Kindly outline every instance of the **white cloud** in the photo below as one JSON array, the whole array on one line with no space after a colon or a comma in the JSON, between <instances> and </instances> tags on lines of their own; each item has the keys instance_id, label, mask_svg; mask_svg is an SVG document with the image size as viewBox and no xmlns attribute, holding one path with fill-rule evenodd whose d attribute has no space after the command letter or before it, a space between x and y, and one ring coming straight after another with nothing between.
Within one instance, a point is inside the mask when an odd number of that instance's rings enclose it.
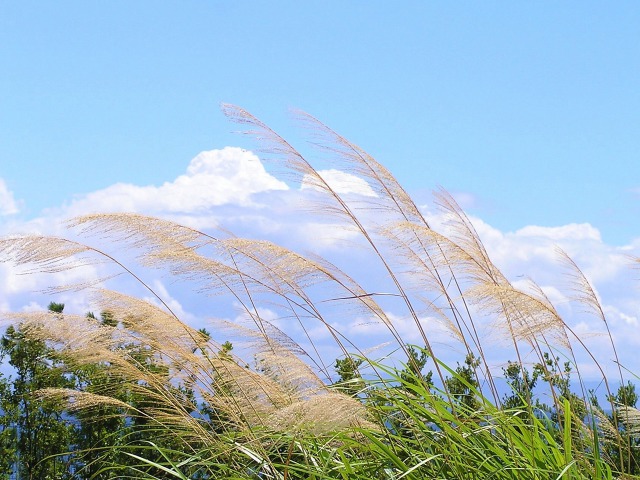
<instances>
[{"instance_id":1,"label":"white cloud","mask_svg":"<svg viewBox=\"0 0 640 480\"><path fill-rule=\"evenodd\" d=\"M527 226L513 232L502 232L477 218L470 218L492 259L508 276L517 277L521 275L532 276L538 282L546 283L549 278L557 281L560 272L558 255L555 247L560 247L572 257L590 281L596 283L609 281L614 279L629 267L629 250L627 246L620 247L604 244L598 229L587 223L581 224L571 224L555 227Z\"/></svg>"},{"instance_id":2,"label":"white cloud","mask_svg":"<svg viewBox=\"0 0 640 480\"><path fill-rule=\"evenodd\" d=\"M67 210L73 215L96 211L111 212L118 211L156 213L160 212L173 213L202 213L213 207L229 204L248 206L252 204L251 195L261 192L288 189L286 184L267 173L258 157L251 152L235 147L227 147L223 149L202 152L191 161L185 174L181 175L171 182L166 182L160 186L141 186L119 183L76 199Z\"/></svg>"},{"instance_id":3,"label":"white cloud","mask_svg":"<svg viewBox=\"0 0 640 480\"><path fill-rule=\"evenodd\" d=\"M367 348L391 339L390 328L379 319L371 317L355 317L343 325L333 324L333 327L347 338L357 340L356 343ZM385 314L395 330L406 343L412 344L423 345L424 341L416 321L411 315L405 314L399 315L387 310ZM428 316L420 316L418 320L422 329L427 333L429 341L433 344L438 343L447 343L455 347L460 345L444 324L434 317Z\"/></svg>"},{"instance_id":4,"label":"white cloud","mask_svg":"<svg viewBox=\"0 0 640 480\"><path fill-rule=\"evenodd\" d=\"M15 200L12 192L8 188L4 180L0 177L0 215L9 215L13 214L18 213L19 210L17 201Z\"/></svg>"},{"instance_id":5,"label":"white cloud","mask_svg":"<svg viewBox=\"0 0 640 480\"><path fill-rule=\"evenodd\" d=\"M355 194L368 197L377 197L377 195L370 186L364 179L340 170L332 169L326 170L318 170L319 174L335 192L341 195L350 194ZM305 175L302 181L301 190L310 189L318 189L309 175Z\"/></svg>"},{"instance_id":6,"label":"white cloud","mask_svg":"<svg viewBox=\"0 0 640 480\"><path fill-rule=\"evenodd\" d=\"M527 226L516 231L514 235L522 237L540 237L558 241L567 239L572 240L588 240L601 241L601 236L599 230L587 223L577 224L574 223L557 227Z\"/></svg>"},{"instance_id":7,"label":"white cloud","mask_svg":"<svg viewBox=\"0 0 640 480\"><path fill-rule=\"evenodd\" d=\"M183 306L180 301L173 297L164 284L164 283L157 279L153 281L152 290L161 298L164 303L164 305L154 296L144 296L143 299L147 302L156 306L161 309L166 311L166 307L170 308L172 313L183 322L189 323L193 323L196 317L186 310Z\"/></svg>"},{"instance_id":8,"label":"white cloud","mask_svg":"<svg viewBox=\"0 0 640 480\"><path fill-rule=\"evenodd\" d=\"M48 310L42 305L41 305L34 301L32 301L25 305L21 308L22 313L23 312L42 312ZM68 307L66 310L68 311Z\"/></svg>"},{"instance_id":9,"label":"white cloud","mask_svg":"<svg viewBox=\"0 0 640 480\"><path fill-rule=\"evenodd\" d=\"M626 313L622 311L617 307L612 305L606 305L603 309L610 322L612 321L613 324L617 323L621 323L630 326L637 327L638 323L638 319L636 315Z\"/></svg>"},{"instance_id":10,"label":"white cloud","mask_svg":"<svg viewBox=\"0 0 640 480\"><path fill-rule=\"evenodd\" d=\"M59 272L43 274L29 271L32 267L16 267L9 262L1 263L2 257L0 259L0 304L5 310L10 308L14 310L29 311L44 309L52 301L65 304L65 311L72 313L86 313L89 304L87 291L78 291L74 290L54 293L51 289L59 286L88 285L101 286L100 280L104 274L108 273L102 265L86 265Z\"/></svg>"},{"instance_id":11,"label":"white cloud","mask_svg":"<svg viewBox=\"0 0 640 480\"><path fill-rule=\"evenodd\" d=\"M159 186L144 186L117 184L77 198L69 205L46 211L41 217L19 225L21 231L62 235L61 220L72 216L95 211L133 211L167 217L203 230L218 226L229 229L239 236L267 239L298 251L325 255L372 291L390 291L378 262L361 240L360 234L332 219L324 220L298 208L316 193L310 182L303 182L299 189L291 189L268 173L254 154L237 148L228 147L200 154L191 161L184 174ZM620 342L621 357L632 355L640 341L636 335L640 306L636 300L637 274L630 270L628 255L640 252L640 241L621 247L605 243L598 229L588 223L549 227L531 225L512 232L500 231L478 218L471 218L493 261L516 284L525 286L524 279L530 277L538 283L579 335L588 338L596 353L607 359L611 357L606 339L592 334L603 330L603 325L567 300L571 295L553 246L560 246L575 259L601 296L615 339ZM0 304L13 309L34 308L33 299L43 305L49 300L27 294L54 284L78 282L83 279L75 272L44 276L16 276L10 265L0 263ZM340 311L327 320L356 343L370 344L384 342L387 331L385 325L372 323L366 317L342 316ZM351 174L335 170L325 170L320 173L337 192L356 202L374 197L376 193L365 181ZM180 315L192 322L201 322L202 304L197 300L192 304L183 292L170 292L151 278L150 283ZM415 324L401 308L390 302L382 306L407 341L421 343ZM421 322L437 346L456 347L456 343L440 324L427 316L421 317ZM69 303L69 310L82 312L86 301L83 295L75 293L55 300ZM18 209L9 192L10 203L2 199L7 187L0 182L0 214ZM329 346L329 337L324 326L308 325L314 339ZM426 213L431 225L441 231L443 216ZM108 287L129 292L123 277L117 277ZM85 272L91 278L99 278L103 272L99 269ZM282 325L288 334L295 327L284 321ZM379 222L380 218L365 217L364 221Z\"/></svg>"},{"instance_id":12,"label":"white cloud","mask_svg":"<svg viewBox=\"0 0 640 480\"><path fill-rule=\"evenodd\" d=\"M558 309L560 314L567 313L571 313L570 299L564 293L559 290L557 285L538 285L538 286L553 305ZM511 280L511 284L517 289L526 293L531 293L535 294L537 293L532 287L530 279L519 278L515 280Z\"/></svg>"},{"instance_id":13,"label":"white cloud","mask_svg":"<svg viewBox=\"0 0 640 480\"><path fill-rule=\"evenodd\" d=\"M298 233L299 238L304 242L304 248L308 250L319 251L325 252L331 250L348 248L352 248L356 246L356 241L360 239L361 234L353 227L340 224L309 222L300 226Z\"/></svg>"}]
</instances>

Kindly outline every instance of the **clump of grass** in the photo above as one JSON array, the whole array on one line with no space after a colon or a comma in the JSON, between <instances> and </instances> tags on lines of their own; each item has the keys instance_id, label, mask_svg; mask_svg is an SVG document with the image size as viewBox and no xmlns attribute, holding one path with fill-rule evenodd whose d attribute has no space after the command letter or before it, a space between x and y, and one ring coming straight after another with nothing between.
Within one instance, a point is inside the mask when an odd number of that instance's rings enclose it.
<instances>
[{"instance_id":1,"label":"clump of grass","mask_svg":"<svg viewBox=\"0 0 640 480\"><path fill-rule=\"evenodd\" d=\"M384 271L384 283L392 286L393 305L413 321L422 343L420 350L407 344L377 293L323 258L305 256L268 241L237 238L221 229L204 232L166 220L130 213L99 213L70 220L68 227L96 244L39 236L0 239L0 259L31 267L31 272L61 272L91 264L110 271L105 277L82 284L56 286L56 290L91 290L94 304L104 312L102 319L78 315L6 314L7 319L22 324L26 334L54 345L71 370L99 365L106 379L83 391L47 389L39 394L66 400L71 409L93 410L137 419L157 440L129 444L130 469L147 476L169 474L177 478L409 478L621 478L638 470L630 439L639 429L637 409L610 407L624 415L609 417L584 392L577 394L568 387L572 370L582 386L575 350L589 352L540 287L532 283L526 291L515 287L492 261L472 223L449 193L438 191L435 198L447 222L436 230L390 172L364 151L305 113L301 118L333 165L364 180L374 194L363 196L340 195L300 151L242 108L224 105L224 112L264 142L264 156L287 171L290 179L314 188L317 209L360 235ZM208 334L185 323L136 271L141 267L166 273L193 286L215 308L218 302L232 302L241 307L246 323L210 320L219 344ZM336 315L368 318L384 326L390 343L408 362L399 368L371 357L356 338L347 338L336 325ZM518 386L506 406L486 352L498 336L510 345ZM351 384L332 386L331 366L308 331L324 327L337 348L351 363ZM444 363L422 320L426 314L439 320L468 360L456 369ZM611 339L605 314L587 278L565 253L560 254L571 273L576 300L598 314ZM112 274L126 274L147 290L154 302L97 287ZM547 382L552 402L544 407L527 395L534 379L527 371L527 362L535 364L535 377ZM304 334L298 341L260 314L265 305ZM118 258L118 251L136 253L137 268ZM421 370L428 359L435 373L426 377ZM245 352L237 357L224 339ZM615 398L603 373L609 399ZM558 359L567 358L569 367L563 369ZM107 253L106 244L114 245L116 253Z\"/></svg>"}]
</instances>

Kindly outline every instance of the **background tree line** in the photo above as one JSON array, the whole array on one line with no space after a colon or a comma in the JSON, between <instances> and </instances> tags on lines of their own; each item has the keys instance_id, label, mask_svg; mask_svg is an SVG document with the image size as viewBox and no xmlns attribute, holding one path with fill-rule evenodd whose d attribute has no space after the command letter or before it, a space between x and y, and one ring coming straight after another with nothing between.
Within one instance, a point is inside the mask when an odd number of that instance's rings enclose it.
<instances>
[{"instance_id":1,"label":"background tree line","mask_svg":"<svg viewBox=\"0 0 640 480\"><path fill-rule=\"evenodd\" d=\"M134 447L146 449L145 458L158 459L159 453L149 446L148 441L163 448L173 448L154 432L153 425L139 415L129 415L122 408L100 405L88 410L82 409L72 410L66 402L54 400L38 393L44 389L53 388L99 393L107 384L112 396L114 385L122 385L116 396L135 410L145 410L145 400L126 387L126 383L112 372L108 362L98 362L93 365L75 365L60 356L55 346L38 339L31 338L21 325L8 327L0 341L0 361L11 366L11 373L0 375L0 479L104 479L126 474L153 473L153 468L135 463L130 455L123 453ZM116 347L129 350L128 354L149 365L154 363L152 352L142 345L129 344ZM50 303L47 310L54 322L55 316L63 314L64 304ZM107 312L103 312L99 320L101 324L116 326L120 322ZM184 396L191 394L178 384L172 388L183 389ZM123 469L124 465L133 465L132 470Z\"/></svg>"},{"instance_id":2,"label":"background tree line","mask_svg":"<svg viewBox=\"0 0 640 480\"><path fill-rule=\"evenodd\" d=\"M122 384L117 397L134 409L145 410L145 398L137 397L104 361L79 367L60 356L55 345L33 338L20 325L8 327L0 341L1 361L11 366L11 374L0 374L0 478L43 479L113 478L117 475L154 475L154 467L137 463L130 453L134 449L143 449L145 458L162 463L161 451L181 448L157 435L152 424L143 417L128 414L124 409L103 405L91 410L71 410L68 404L38 394L44 389L57 388L98 393L107 384L112 392L114 385ZM335 369L338 379L333 388L360 399L366 404L375 405L376 412L387 412L383 422L396 434L405 439L412 436L411 430L404 427L405 421L396 401L389 400L392 395L450 395L453 406L470 417L481 410L482 397L479 393L478 359L471 354L450 373L442 389L434 385L432 371L425 372L429 357L424 349L408 347L409 356L402 368L390 372L390 384L371 386L360 373L367 363L364 359L349 356L335 361ZM502 371L511 390L501 398L501 409L523 409L544 420L549 431L561 436L560 413L557 408L543 403L535 396L534 389L542 382L558 396L552 405L560 405L566 399L579 417L585 418L586 410L580 397L571 391L571 368L569 363L562 365L559 358L546 354L544 364L535 364L530 372L519 363L510 363ZM626 383L609 400L618 408L606 414L599 406L596 397L591 394L591 401L614 425L618 425L625 442L604 452L613 460L619 459L620 469L632 473L640 473L639 442L631 422L626 421L628 407L635 407L638 399L634 384ZM153 366L153 353L142 344L117 345L138 361ZM216 429L216 411L211 407L200 403L197 410L208 417L211 429ZM97 319L103 325L127 327L107 311ZM51 303L47 309L52 321L64 312L64 304ZM193 392L181 385L171 384L175 394L193 397ZM227 341L219 354L226 355L234 348ZM197 471L189 478L210 478L205 474L199 477ZM196 405L198 400L191 397L191 404Z\"/></svg>"},{"instance_id":3,"label":"background tree line","mask_svg":"<svg viewBox=\"0 0 640 480\"><path fill-rule=\"evenodd\" d=\"M640 433L636 408L639 398L635 384L631 382L620 385L615 393L607 396L607 402L615 408L607 412L600 404L594 391L586 392L590 406L585 405L584 398L573 391L571 382L572 368L570 361L562 363L559 357L544 352L543 362L535 364L530 371L520 363L509 361L502 371L509 390L501 396L500 407L503 411L526 412L522 417L524 429L530 426L532 417L542 421L547 431L559 442L563 440L562 411L555 406L567 402L571 410L571 420L596 425L604 429L608 425L617 426L618 430L615 435L623 442L602 442L603 455L620 470L632 475L640 475ZM376 404L377 412L381 403L386 403L392 407L382 422L402 437L412 436L411 429L402 428L406 420L397 408L398 399L389 400L390 391L401 390L400 397L407 396L412 399L432 395L447 396L453 406L462 417L474 418L482 409L482 402L488 400L481 393L478 369L481 365L481 360L472 354L468 354L463 363L458 365L445 380L444 385L440 388L433 384L433 371L424 372L429 357L425 349L409 346L407 362L401 368L393 371L391 389L386 382L380 387L378 382L368 385L359 373L366 365L365 359L349 357L337 360L334 368L339 378L335 386L350 395L359 397L366 403ZM544 387L554 400L551 404L543 402L534 392L537 387ZM589 449L588 443L577 435L574 440L583 444L584 449ZM482 419L476 417L476 421L482 424Z\"/></svg>"}]
</instances>

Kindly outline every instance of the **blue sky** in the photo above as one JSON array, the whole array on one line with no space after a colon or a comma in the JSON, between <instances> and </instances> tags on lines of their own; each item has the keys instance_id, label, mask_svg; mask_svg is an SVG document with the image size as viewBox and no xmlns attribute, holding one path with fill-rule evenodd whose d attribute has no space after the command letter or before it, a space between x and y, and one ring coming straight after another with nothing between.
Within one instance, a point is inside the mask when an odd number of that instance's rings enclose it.
<instances>
[{"instance_id":1,"label":"blue sky","mask_svg":"<svg viewBox=\"0 0 640 480\"><path fill-rule=\"evenodd\" d=\"M121 200L127 195L142 196L182 176L197 153L232 146L253 147L219 111L221 102L240 104L297 144L304 144L304 136L289 115L290 108L304 109L368 151L389 168L420 202L426 202L439 184L455 194L472 215L513 243L543 228L547 239L569 234L571 241L593 241L605 257L625 249L633 254L640 237L637 219L640 212L640 88L640 4L633 2L393 2L364 1L284 2L183 1L179 2L39 2L0 3L0 233L39 228L76 211L128 204L145 211L157 211L149 205L179 188L162 189L138 203ZM611 273L601 288L615 291L622 280ZM589 251L574 247L577 255L588 259L593 247ZM636 305L628 303L625 315L634 316ZM270 180L247 187L260 191ZM227 221L237 223L240 217L227 214ZM195 173L184 181L196 186ZM525 267L512 266L515 276Z\"/></svg>"},{"instance_id":2,"label":"blue sky","mask_svg":"<svg viewBox=\"0 0 640 480\"><path fill-rule=\"evenodd\" d=\"M242 105L284 133L292 130L286 111L292 107L308 111L376 156L413 192L428 191L437 185L474 196L473 210L501 229L515 229L531 223L548 226L587 221L599 227L606 239L621 245L636 236L632 219L638 215L638 135L639 123L640 7L636 3L552 2L518 5L502 2L405 2L401 5L384 2L119 2L27 2L0 5L0 132L0 174L30 216L79 194L122 181L153 185L175 177L198 151L243 143L217 109L221 101Z\"/></svg>"}]
</instances>

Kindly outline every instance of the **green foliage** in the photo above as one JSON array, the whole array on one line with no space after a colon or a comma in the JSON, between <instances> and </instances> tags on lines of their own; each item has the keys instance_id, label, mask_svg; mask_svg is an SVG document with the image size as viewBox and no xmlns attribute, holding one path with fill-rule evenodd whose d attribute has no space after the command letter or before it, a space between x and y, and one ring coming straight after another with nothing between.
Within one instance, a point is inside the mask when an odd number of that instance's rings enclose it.
<instances>
[{"instance_id":1,"label":"green foliage","mask_svg":"<svg viewBox=\"0 0 640 480\"><path fill-rule=\"evenodd\" d=\"M18 416L18 405L15 404L12 397L12 389L10 379L5 378L5 376L0 374L0 409L2 413L0 416L0 479L9 479L13 471L13 467L18 458L17 442L17 432L15 420Z\"/></svg>"},{"instance_id":2,"label":"green foliage","mask_svg":"<svg viewBox=\"0 0 640 480\"><path fill-rule=\"evenodd\" d=\"M58 386L100 393L108 387L111 395L144 412L146 401L127 388L127 379L115 375L107 362L79 367L64 363L58 353L41 341L29 338L21 328L8 327L2 341L2 351L16 371L14 382L0 381L0 396L6 413L0 437L7 466L17 460L23 475L37 475L41 478L111 478L115 475L137 478L258 478L260 472L278 477L285 472L288 479L320 478L466 478L470 470L479 478L554 478L562 474L567 478L612 478L612 468L632 474L637 470L636 441L628 432L624 446L616 446L593 433L598 448L593 449L582 435L585 407L571 388L571 364L546 353L531 373L519 364L511 361L503 371L512 391L503 397L501 406L496 406L479 391L476 373L481 360L470 354L454 370L435 360L448 374L441 390L434 385L432 372L423 373L429 358L426 350L407 345L408 361L399 369L392 369L365 358L349 356L335 361L339 381L335 387L350 395L361 395L375 423L355 431L334 434L329 441L316 436L263 433L271 438L270 452L241 447L235 432L215 425L228 420L210 405L201 405L199 410L211 420L210 428L233 448L228 455L208 451L207 445L190 444L199 454L184 450L182 442L172 440L159 425L111 406L99 406L70 416L59 403L38 399L33 393L40 388ZM633 383L623 384L610 399L621 408L610 416L618 418L625 433L622 406L634 406L638 399ZM140 344L121 344L128 354L160 375L166 374L164 367L154 366L153 351ZM539 403L532 391L541 379L563 399L563 409ZM366 361L387 377L384 381L364 380L358 371ZM101 325L123 329L122 322L111 314L101 314ZM192 404L198 403L189 388L175 384L172 395L183 395ZM230 362L233 345L227 340L216 354ZM34 421L46 426L47 436L31 426ZM603 460L623 453L624 463ZM537 415L541 410L547 412L551 421ZM210 338L209 332L202 330L203 338ZM8 478L11 468L2 473ZM113 385L122 385L119 393ZM73 366L74 374L65 373Z\"/></svg>"},{"instance_id":3,"label":"green foliage","mask_svg":"<svg viewBox=\"0 0 640 480\"><path fill-rule=\"evenodd\" d=\"M361 393L364 387L364 383L361 377L359 370L363 363L363 359L354 357L349 355L342 359L336 359L335 370L338 375L339 379L334 385L335 388L351 396L356 396Z\"/></svg>"},{"instance_id":4,"label":"green foliage","mask_svg":"<svg viewBox=\"0 0 640 480\"><path fill-rule=\"evenodd\" d=\"M534 378L539 378L548 385L553 401L551 405L538 402L536 404L537 409L549 414L552 422L555 424L561 422L562 406L565 400L569 401L570 405L575 417L582 419L587 415L587 399L583 398L574 392L571 388L572 365L570 361L566 361L561 365L559 356L554 357L546 351L543 355L543 362L537 363L534 367Z\"/></svg>"},{"instance_id":5,"label":"green foliage","mask_svg":"<svg viewBox=\"0 0 640 480\"><path fill-rule=\"evenodd\" d=\"M408 357L406 365L400 373L401 382L405 389L408 385L425 386L428 388L433 384L433 374L432 370L423 375L423 371L429 357L426 349L419 349L412 345L407 346Z\"/></svg>"},{"instance_id":6,"label":"green foliage","mask_svg":"<svg viewBox=\"0 0 640 480\"><path fill-rule=\"evenodd\" d=\"M504 376L510 388L510 393L504 395L502 402L503 407L507 409L526 408L533 405L534 401L533 395L533 391L541 374L540 370L534 368L533 375L522 365L516 362L509 361L507 367L503 371Z\"/></svg>"},{"instance_id":7,"label":"green foliage","mask_svg":"<svg viewBox=\"0 0 640 480\"><path fill-rule=\"evenodd\" d=\"M29 338L20 327L9 326L0 342L0 354L15 371L11 378L11 385L2 389L2 400L8 441L15 439L14 447L7 447L8 456L17 458L17 475L21 478L68 478L69 467L74 461L73 455L69 453L74 445L74 426L64 418L64 407L60 402L39 398L36 392L45 388L75 388L74 379L66 374L64 366L54 351L42 341ZM52 314L61 314L64 304L50 304Z\"/></svg>"},{"instance_id":8,"label":"green foliage","mask_svg":"<svg viewBox=\"0 0 640 480\"><path fill-rule=\"evenodd\" d=\"M603 451L616 465L617 470L640 476L640 437L638 433L638 420L636 407L638 400L635 383L627 382L619 386L617 391L609 395L607 399L613 406L613 410L607 413L602 409L593 393L591 399L593 407L599 411L601 416L607 419L612 428L617 428L618 442L604 442Z\"/></svg>"},{"instance_id":9,"label":"green foliage","mask_svg":"<svg viewBox=\"0 0 640 480\"><path fill-rule=\"evenodd\" d=\"M475 357L473 354L468 354L465 358L463 365L458 364L455 374L445 380L445 387L455 404L462 407L464 411L472 412L478 410L480 403L478 392L478 384L476 371L480 364L480 359Z\"/></svg>"},{"instance_id":10,"label":"green foliage","mask_svg":"<svg viewBox=\"0 0 640 480\"><path fill-rule=\"evenodd\" d=\"M615 405L620 406L636 407L639 398L637 393L635 384L628 382L625 384L620 385L618 389L615 394L609 396L608 400Z\"/></svg>"},{"instance_id":11,"label":"green foliage","mask_svg":"<svg viewBox=\"0 0 640 480\"><path fill-rule=\"evenodd\" d=\"M55 313L62 314L64 310L65 305L62 303L50 302L48 306L48 311Z\"/></svg>"},{"instance_id":12,"label":"green foliage","mask_svg":"<svg viewBox=\"0 0 640 480\"><path fill-rule=\"evenodd\" d=\"M0 450L7 464L18 463L20 479L72 478L309 479L532 479L629 479L638 472L640 414L632 407L638 400L634 386L624 383L616 393L607 391L614 408L608 415L586 396L577 366L586 348L537 284L520 290L494 265L471 221L447 192L436 193L436 202L447 221L434 227L389 171L365 152L308 115L302 120L316 131L321 149L370 188L373 195L341 195L305 157L263 123L241 108L225 105L225 112L268 144L266 149L303 185L308 185L322 207L366 244L384 276L381 288L369 289L330 262L315 256L307 257L267 241L237 238L219 228L214 235L161 219L123 213L86 215L69 222L83 234L94 233L94 242L115 242L115 250L57 237L27 236L0 240L0 260L56 272L94 263L133 279L155 299L151 302L96 288L102 315L69 318L62 304L50 303L50 316L15 314L25 322L7 329L0 345L0 352L14 371L10 379L0 378L0 393L4 417L0 424ZM237 335L251 364L237 357L230 340L219 346L208 332L188 327L150 286L111 252L133 248L142 266L151 266L191 283L212 302L223 299L240 309L248 324L220 321L221 330ZM340 353L365 349L340 331L341 320L350 323L354 316L384 328L390 350L406 353L407 363L395 369L397 357L381 363L362 354L338 359L334 365L340 380L330 389L323 381L331 375L314 339L322 328ZM517 359L536 357L530 373L519 360L503 369L511 390L501 401L486 354L490 346L484 334L488 327L509 342ZM573 297L608 327L606 316L589 281L566 254ZM443 363L436 348L443 327L468 355L455 366ZM262 316L265 306L304 338L304 347ZM59 398L88 400L72 415ZM424 348L405 345L408 326ZM549 391L544 403L532 393L540 385ZM593 357L593 363L609 389L602 366Z\"/></svg>"}]
</instances>

